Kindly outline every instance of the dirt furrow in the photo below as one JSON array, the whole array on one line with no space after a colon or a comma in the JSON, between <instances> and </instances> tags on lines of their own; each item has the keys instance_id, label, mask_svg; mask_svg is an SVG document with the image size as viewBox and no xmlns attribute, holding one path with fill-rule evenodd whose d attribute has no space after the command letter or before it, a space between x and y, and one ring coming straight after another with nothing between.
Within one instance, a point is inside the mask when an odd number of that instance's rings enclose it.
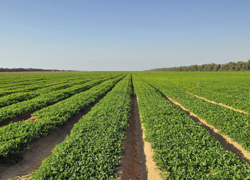
<instances>
[{"instance_id":1,"label":"dirt furrow","mask_svg":"<svg viewBox=\"0 0 250 180\"><path fill-rule=\"evenodd\" d=\"M127 138L124 143L125 153L122 159L122 165L119 169L118 176L115 180L137 180L135 179L142 180L161 180L161 171L157 168L156 164L153 160L154 153L150 142L145 142L144 139L145 137L143 125L141 122L137 101L138 101L133 89L133 94L131 97L131 103L130 118L128 122L129 126L126 132L126 136Z\"/></svg>"},{"instance_id":2,"label":"dirt furrow","mask_svg":"<svg viewBox=\"0 0 250 180\"><path fill-rule=\"evenodd\" d=\"M58 102L55 102L51 104L44 106L38 109L24 114L20 116L16 117L9 121L2 124L0 124L0 127L5 126L11 123L22 121L22 120L27 121L35 121L37 120L35 116L32 116L33 113L37 111L53 105L60 102L61 101L56 101Z\"/></svg>"},{"instance_id":3,"label":"dirt furrow","mask_svg":"<svg viewBox=\"0 0 250 180\"><path fill-rule=\"evenodd\" d=\"M161 177L162 174L166 173L165 171L164 173L160 171L156 165L156 164L153 159L154 152L152 148L151 147L151 143L145 141L144 144L144 152L146 157L146 161L147 173L148 173L147 175L147 179L150 180L159 180L163 179ZM145 129L143 128L143 124L141 124L141 127L143 131L143 140L145 137Z\"/></svg>"},{"instance_id":4,"label":"dirt furrow","mask_svg":"<svg viewBox=\"0 0 250 180\"><path fill-rule=\"evenodd\" d=\"M0 123L0 127L8 125L8 124L20 121L25 120L23 119L27 120L32 118L31 114L35 112L33 111L28 113L27 113L21 116L13 118L11 121L1 124Z\"/></svg>"},{"instance_id":5,"label":"dirt furrow","mask_svg":"<svg viewBox=\"0 0 250 180\"><path fill-rule=\"evenodd\" d=\"M224 149L232 152L238 156L241 159L245 161L249 164L250 164L250 153L247 152L241 145L234 141L229 137L218 132L220 131L214 127L215 126L210 125L204 120L200 118L189 110L183 106L181 104L162 94L164 98L165 98L177 106L190 117L195 121L201 123L201 127L202 127L209 131L209 133L219 141L222 145Z\"/></svg>"},{"instance_id":6,"label":"dirt furrow","mask_svg":"<svg viewBox=\"0 0 250 180\"><path fill-rule=\"evenodd\" d=\"M121 177L117 179L126 180L131 180L129 179L137 180L135 179L142 180L147 179L146 163L144 151L143 146L144 142L143 142L141 125L138 111L138 107L136 97L134 93L131 97L131 105L130 116L128 124L129 124L128 128L126 132L126 139L124 143L125 149L125 153L122 159L122 170Z\"/></svg>"},{"instance_id":7,"label":"dirt furrow","mask_svg":"<svg viewBox=\"0 0 250 180\"><path fill-rule=\"evenodd\" d=\"M187 93L200 99L202 99L208 102L222 106L233 110L236 111L241 112L239 113L243 113L249 115L250 115L250 114L242 110L234 108L230 106L226 105L222 103L218 103L214 101L209 100L203 97L193 94L189 92L187 92Z\"/></svg>"},{"instance_id":8,"label":"dirt furrow","mask_svg":"<svg viewBox=\"0 0 250 180\"><path fill-rule=\"evenodd\" d=\"M93 104L88 106L84 111L81 111L77 114L71 118L70 118L66 124L59 127L49 135L47 136L43 136L33 143L29 149L24 151L26 152L25 153L24 160L16 164L12 164L4 165L0 168L0 178L1 180L12 179L10 178L17 179L27 179L25 178L20 178L20 177L29 175L31 173L38 169L42 162L42 160L52 154L51 150L58 144L62 142L69 133L70 135L70 130L73 128L74 124L78 122L81 117L89 112L94 105L99 102L99 101L102 97L98 99L98 101Z\"/></svg>"}]
</instances>

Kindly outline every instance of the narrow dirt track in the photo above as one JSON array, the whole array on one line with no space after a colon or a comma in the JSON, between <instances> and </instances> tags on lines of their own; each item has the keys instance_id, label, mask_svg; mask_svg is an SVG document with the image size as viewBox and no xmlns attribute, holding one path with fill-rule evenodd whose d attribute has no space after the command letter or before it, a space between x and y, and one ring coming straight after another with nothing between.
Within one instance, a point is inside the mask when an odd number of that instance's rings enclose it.
<instances>
[{"instance_id":1,"label":"narrow dirt track","mask_svg":"<svg viewBox=\"0 0 250 180\"><path fill-rule=\"evenodd\" d=\"M119 167L118 178L115 178L115 180L158 180L162 179L161 176L162 172L157 168L156 164L153 160L154 151L151 147L151 143L144 141L145 136L143 124L141 122L141 118L139 113L138 102L137 104L138 99L134 93L134 89L131 98L131 103L130 118L128 122L129 126L126 132L127 139L124 141L125 153L122 159L122 165L123 166Z\"/></svg>"},{"instance_id":2,"label":"narrow dirt track","mask_svg":"<svg viewBox=\"0 0 250 180\"><path fill-rule=\"evenodd\" d=\"M204 100L213 104L215 104L228 108L233 110L236 111L241 112L239 113L244 113L245 114L250 115L250 114L242 110L234 108L230 106L220 103L218 103L214 101L209 100L203 97L193 94L189 92L187 92L187 93L200 99Z\"/></svg>"},{"instance_id":3,"label":"narrow dirt track","mask_svg":"<svg viewBox=\"0 0 250 180\"><path fill-rule=\"evenodd\" d=\"M5 126L11 123L17 122L25 119L26 120L31 119L32 118L31 114L35 112L33 111L28 113L27 113L21 116L13 118L11 121L1 124L0 123L0 127Z\"/></svg>"},{"instance_id":4,"label":"narrow dirt track","mask_svg":"<svg viewBox=\"0 0 250 180\"><path fill-rule=\"evenodd\" d=\"M11 179L15 180L20 179L27 179L21 176L26 176L31 173L38 169L42 162L42 160L52 154L51 151L55 146L63 141L68 134L70 134L70 131L73 127L75 123L77 123L82 116L88 113L95 104L98 103L101 98L99 98L99 100L93 104L89 106L83 111L81 111L77 114L68 120L67 124L64 125L58 128L49 135L48 136L44 136L40 138L32 144L29 150L25 150L25 153L24 160L16 164L10 164L0 167L0 179L3 180Z\"/></svg>"},{"instance_id":5,"label":"narrow dirt track","mask_svg":"<svg viewBox=\"0 0 250 180\"><path fill-rule=\"evenodd\" d=\"M131 98L131 106L129 122L128 121L129 126L126 132L126 136L127 138L124 143L125 148L125 152L124 156L122 160L122 173L120 178L117 179L126 180L145 180L147 179L146 160L144 152L144 147L143 136L141 126L136 97L134 93L133 94Z\"/></svg>"},{"instance_id":6,"label":"narrow dirt track","mask_svg":"<svg viewBox=\"0 0 250 180\"><path fill-rule=\"evenodd\" d=\"M214 127L215 126L210 125L204 120L198 117L198 116L187 109L179 103L166 96L163 93L162 96L172 103L177 106L191 118L195 121L201 123L201 127L202 127L209 131L209 133L219 141L222 145L224 149L230 151L235 154L242 160L246 161L249 165L250 163L250 153L247 152L241 145L234 141L232 141L232 139L227 136L220 133L219 134L219 130Z\"/></svg>"},{"instance_id":7,"label":"narrow dirt track","mask_svg":"<svg viewBox=\"0 0 250 180\"><path fill-rule=\"evenodd\" d=\"M9 121L5 123L1 124L0 123L0 127L8 125L8 124L24 120L27 121L36 121L36 117L31 115L34 113L34 112L42 109L53 105L60 102L60 101L64 101L62 100L55 102L48 105L42 107L38 109L24 114L20 116L16 117Z\"/></svg>"}]
</instances>

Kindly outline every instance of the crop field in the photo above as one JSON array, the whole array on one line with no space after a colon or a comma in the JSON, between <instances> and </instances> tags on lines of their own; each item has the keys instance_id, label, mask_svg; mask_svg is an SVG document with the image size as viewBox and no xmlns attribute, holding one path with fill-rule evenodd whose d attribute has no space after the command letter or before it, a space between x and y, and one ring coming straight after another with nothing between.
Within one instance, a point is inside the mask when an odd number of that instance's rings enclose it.
<instances>
[{"instance_id":1,"label":"crop field","mask_svg":"<svg viewBox=\"0 0 250 180\"><path fill-rule=\"evenodd\" d=\"M250 179L250 72L165 72L145 71L143 72L82 72L11 74L0 74L0 179L32 179L36 180L73 179L87 180L94 179L108 179L117 180L130 179L134 180L181 179Z\"/></svg>"}]
</instances>

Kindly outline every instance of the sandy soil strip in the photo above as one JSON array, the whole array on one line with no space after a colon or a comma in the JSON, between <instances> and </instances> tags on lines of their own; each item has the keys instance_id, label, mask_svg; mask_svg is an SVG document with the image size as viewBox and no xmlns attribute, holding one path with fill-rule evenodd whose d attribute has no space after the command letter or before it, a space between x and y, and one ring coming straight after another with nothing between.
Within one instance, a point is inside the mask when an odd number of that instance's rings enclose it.
<instances>
[{"instance_id":1,"label":"sandy soil strip","mask_svg":"<svg viewBox=\"0 0 250 180\"><path fill-rule=\"evenodd\" d=\"M0 124L0 127L5 126L11 123L17 122L26 119L24 120L33 119L35 118L30 115L35 112L33 111L28 113L27 113L21 116L13 118L11 121L6 122L2 124Z\"/></svg>"},{"instance_id":2,"label":"sandy soil strip","mask_svg":"<svg viewBox=\"0 0 250 180\"><path fill-rule=\"evenodd\" d=\"M200 99L202 99L208 102L219 105L225 107L226 107L235 111L239 111L238 112L250 115L250 114L242 110L233 108L233 107L220 103L218 103L214 101L209 100L200 96L193 94L189 92L185 92Z\"/></svg>"},{"instance_id":3,"label":"sandy soil strip","mask_svg":"<svg viewBox=\"0 0 250 180\"><path fill-rule=\"evenodd\" d=\"M12 164L4 165L0 168L0 173L1 171L0 178L1 180L14 179L12 180L23 179L29 179L29 175L33 172L38 169L42 162L42 160L52 154L51 151L57 144L61 143L70 132L70 131L73 127L74 124L77 123L82 116L88 113L95 104L98 103L101 98L99 98L99 100L95 103L87 107L84 111L80 111L79 113L68 120L67 124L64 125L58 128L49 135L47 136L43 136L36 141L31 145L30 149L26 150L25 149L25 153L24 160L16 164Z\"/></svg>"},{"instance_id":4,"label":"sandy soil strip","mask_svg":"<svg viewBox=\"0 0 250 180\"><path fill-rule=\"evenodd\" d=\"M145 137L143 125L141 123L138 106L136 97L134 92L131 99L131 103L132 101L130 113L131 115L129 121L129 126L126 133L127 138L124 143L125 149L125 153L122 159L122 167L119 167L118 176L115 180L137 180L135 179L142 180L161 180L161 171L157 168L156 164L153 160L153 155L154 153L150 143L143 140Z\"/></svg>"},{"instance_id":5,"label":"sandy soil strip","mask_svg":"<svg viewBox=\"0 0 250 180\"><path fill-rule=\"evenodd\" d=\"M154 151L151 147L151 143L149 142L144 141L144 152L146 156L146 164L148 175L148 180L160 180L165 179L167 172L163 172L157 168L156 164L153 159ZM141 127L143 135L143 139L145 139L145 128L143 127L143 123L141 123ZM142 121L142 118L140 114L140 121ZM139 101L138 97L137 100L138 101ZM138 109L138 104L137 107ZM139 114L139 109L138 112Z\"/></svg>"},{"instance_id":6,"label":"sandy soil strip","mask_svg":"<svg viewBox=\"0 0 250 180\"><path fill-rule=\"evenodd\" d=\"M167 100L171 101L174 105L178 106L181 110L191 117L194 121L199 122L201 123L201 127L205 128L206 129L210 132L211 136L215 137L222 145L224 149L230 151L234 153L241 159L245 161L249 164L250 164L250 153L244 149L241 145L234 141L229 137L220 133L219 130L214 127L215 126L210 125L204 120L200 118L195 114L190 111L179 103L166 96L162 94Z\"/></svg>"},{"instance_id":7,"label":"sandy soil strip","mask_svg":"<svg viewBox=\"0 0 250 180\"><path fill-rule=\"evenodd\" d=\"M37 111L42 109L53 105L60 102L61 101L66 100L64 99L50 104L48 105L46 105L36 110L26 113L23 115L16 117L9 121L2 124L0 124L0 127L8 125L8 124L24 120L25 121L35 121L39 120L35 118L37 117L30 115Z\"/></svg>"},{"instance_id":8,"label":"sandy soil strip","mask_svg":"<svg viewBox=\"0 0 250 180\"><path fill-rule=\"evenodd\" d=\"M151 147L151 143L149 142L145 142L144 140L144 151L146 155L146 165L148 172L147 176L148 175L147 179L150 180L161 180L163 179L163 175L161 174L165 174L164 173L160 171L156 165L156 164L153 160L154 151L153 150ZM143 132L146 130L142 127L144 126L142 124L141 127L143 131ZM143 133L143 139L145 138L145 134Z\"/></svg>"},{"instance_id":9,"label":"sandy soil strip","mask_svg":"<svg viewBox=\"0 0 250 180\"><path fill-rule=\"evenodd\" d=\"M10 178L9 180L30 180L31 178L32 173L29 174L24 176L18 176L14 178Z\"/></svg>"},{"instance_id":10,"label":"sandy soil strip","mask_svg":"<svg viewBox=\"0 0 250 180\"><path fill-rule=\"evenodd\" d=\"M135 179L142 180L146 180L147 178L146 163L143 147L142 131L139 117L138 108L138 107L135 95L133 94L131 98L131 105L130 116L128 124L128 128L126 132L126 139L124 142L125 151L124 155L122 159L122 166L118 175L120 174L120 177L116 178L116 180L137 180Z\"/></svg>"},{"instance_id":11,"label":"sandy soil strip","mask_svg":"<svg viewBox=\"0 0 250 180\"><path fill-rule=\"evenodd\" d=\"M149 142L144 141L145 137L145 128L143 127L143 123L141 123L142 134L143 138L143 143L144 153L146 157L146 161L147 175L147 179L150 180L162 180L163 178L162 176L164 173L160 171L156 165L156 164L153 159L154 151L151 147L151 143ZM137 107L137 112L139 117L139 121L142 121L141 116L139 113L138 105L136 101ZM137 100L138 101L139 101L138 97Z\"/></svg>"}]
</instances>

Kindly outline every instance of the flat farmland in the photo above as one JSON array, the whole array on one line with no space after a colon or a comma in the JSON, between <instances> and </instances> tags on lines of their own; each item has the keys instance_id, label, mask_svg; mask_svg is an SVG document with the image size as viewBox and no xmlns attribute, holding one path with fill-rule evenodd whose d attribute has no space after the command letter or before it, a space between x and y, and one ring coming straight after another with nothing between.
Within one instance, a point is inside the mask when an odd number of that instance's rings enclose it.
<instances>
[{"instance_id":1,"label":"flat farmland","mask_svg":"<svg viewBox=\"0 0 250 180\"><path fill-rule=\"evenodd\" d=\"M162 72L145 71L143 72L85 72L6 74L0 74L0 179L117 179L219 179L250 179L250 139L250 72Z\"/></svg>"}]
</instances>

